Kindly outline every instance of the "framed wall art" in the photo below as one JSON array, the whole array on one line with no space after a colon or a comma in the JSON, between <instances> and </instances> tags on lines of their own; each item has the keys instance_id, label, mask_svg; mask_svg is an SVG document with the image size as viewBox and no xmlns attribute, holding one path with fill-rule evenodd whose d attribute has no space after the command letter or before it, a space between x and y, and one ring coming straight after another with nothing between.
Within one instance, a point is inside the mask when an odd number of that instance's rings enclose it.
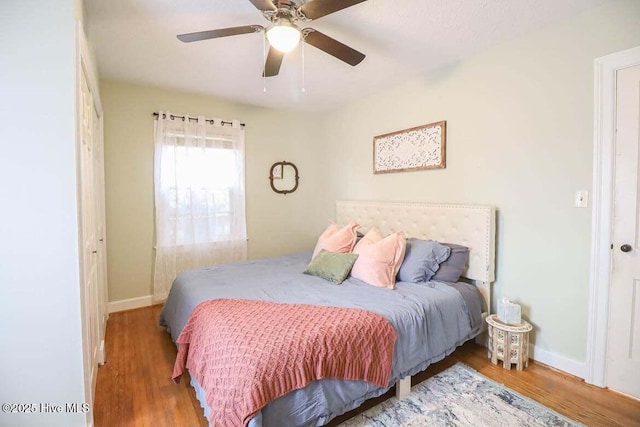
<instances>
[{"instance_id":1,"label":"framed wall art","mask_svg":"<svg viewBox=\"0 0 640 427\"><path fill-rule=\"evenodd\" d=\"M299 184L299 176L298 169L295 164L285 161L274 163L271 167L269 175L270 184L273 191L277 193L286 195L287 194L295 192ZM277 185L275 180L278 180Z\"/></svg>"},{"instance_id":2,"label":"framed wall art","mask_svg":"<svg viewBox=\"0 0 640 427\"><path fill-rule=\"evenodd\" d=\"M373 172L376 174L417 170L446 168L446 151L446 120L373 137Z\"/></svg>"}]
</instances>

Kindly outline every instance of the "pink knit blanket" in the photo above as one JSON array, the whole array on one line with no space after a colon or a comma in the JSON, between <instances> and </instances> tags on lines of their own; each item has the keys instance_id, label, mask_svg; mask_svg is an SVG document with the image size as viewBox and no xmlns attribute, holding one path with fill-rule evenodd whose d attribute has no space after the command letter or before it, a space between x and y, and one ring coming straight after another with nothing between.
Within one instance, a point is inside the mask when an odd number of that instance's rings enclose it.
<instances>
[{"instance_id":1,"label":"pink knit blanket","mask_svg":"<svg viewBox=\"0 0 640 427\"><path fill-rule=\"evenodd\" d=\"M301 304L289 304L249 300L217 299L203 302L196 307L178 339L179 349L173 371L173 380L178 382L186 367L204 389L207 403L211 409L210 423L217 427L246 425L251 418L269 402L291 391L304 387L311 381L324 378L335 378L349 380L362 380L387 388L391 372L393 352L397 335L392 325L382 316L365 310Z\"/></svg>"}]
</instances>

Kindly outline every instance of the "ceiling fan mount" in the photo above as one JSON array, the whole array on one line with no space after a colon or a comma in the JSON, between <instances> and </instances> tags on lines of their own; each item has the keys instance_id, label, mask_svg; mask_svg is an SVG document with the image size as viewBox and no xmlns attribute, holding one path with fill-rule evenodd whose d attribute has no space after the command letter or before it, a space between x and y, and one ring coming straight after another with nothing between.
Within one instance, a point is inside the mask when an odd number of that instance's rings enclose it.
<instances>
[{"instance_id":1,"label":"ceiling fan mount","mask_svg":"<svg viewBox=\"0 0 640 427\"><path fill-rule=\"evenodd\" d=\"M277 1L274 3L275 9L267 10L260 10L265 18L266 19L273 22L277 19L282 18L288 18L294 20L310 21L302 12L298 12L300 8L296 2L292 1L285 0L283 1Z\"/></svg>"},{"instance_id":2,"label":"ceiling fan mount","mask_svg":"<svg viewBox=\"0 0 640 427\"><path fill-rule=\"evenodd\" d=\"M307 43L353 66L358 64L366 57L362 53L312 28L298 28L296 22L308 22L357 4L366 0L313 0L308 2L292 0L249 0L271 24L266 28L260 25L250 25L197 32L178 35L178 39L184 42L192 42L210 39L257 32L264 32L270 46L263 72L263 77L270 77L278 75L284 54L295 48L300 41Z\"/></svg>"}]
</instances>

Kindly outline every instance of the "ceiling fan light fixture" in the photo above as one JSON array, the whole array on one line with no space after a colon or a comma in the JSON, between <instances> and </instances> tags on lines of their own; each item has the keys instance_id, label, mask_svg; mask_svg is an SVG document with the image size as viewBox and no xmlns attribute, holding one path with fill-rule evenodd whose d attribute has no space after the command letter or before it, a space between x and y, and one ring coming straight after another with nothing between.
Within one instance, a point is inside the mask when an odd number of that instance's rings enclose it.
<instances>
[{"instance_id":1,"label":"ceiling fan light fixture","mask_svg":"<svg viewBox=\"0 0 640 427\"><path fill-rule=\"evenodd\" d=\"M299 44L301 37L300 30L288 19L280 18L266 32L266 36L268 41L271 46L281 52L286 53L291 51Z\"/></svg>"}]
</instances>

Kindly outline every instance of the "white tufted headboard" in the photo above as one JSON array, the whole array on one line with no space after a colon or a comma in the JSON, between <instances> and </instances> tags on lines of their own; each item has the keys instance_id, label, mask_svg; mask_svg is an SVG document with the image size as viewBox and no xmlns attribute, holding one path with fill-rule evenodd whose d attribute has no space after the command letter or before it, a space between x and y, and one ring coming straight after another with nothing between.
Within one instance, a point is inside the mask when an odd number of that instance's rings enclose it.
<instances>
[{"instance_id":1,"label":"white tufted headboard","mask_svg":"<svg viewBox=\"0 0 640 427\"><path fill-rule=\"evenodd\" d=\"M336 201L336 222L342 225L354 220L366 230L372 226L378 228L383 236L398 231L404 231L407 236L463 245L470 248L469 265L463 276L474 281L485 298L488 308L490 308L490 285L495 279L495 209L487 206L384 202L352 201Z\"/></svg>"}]
</instances>

